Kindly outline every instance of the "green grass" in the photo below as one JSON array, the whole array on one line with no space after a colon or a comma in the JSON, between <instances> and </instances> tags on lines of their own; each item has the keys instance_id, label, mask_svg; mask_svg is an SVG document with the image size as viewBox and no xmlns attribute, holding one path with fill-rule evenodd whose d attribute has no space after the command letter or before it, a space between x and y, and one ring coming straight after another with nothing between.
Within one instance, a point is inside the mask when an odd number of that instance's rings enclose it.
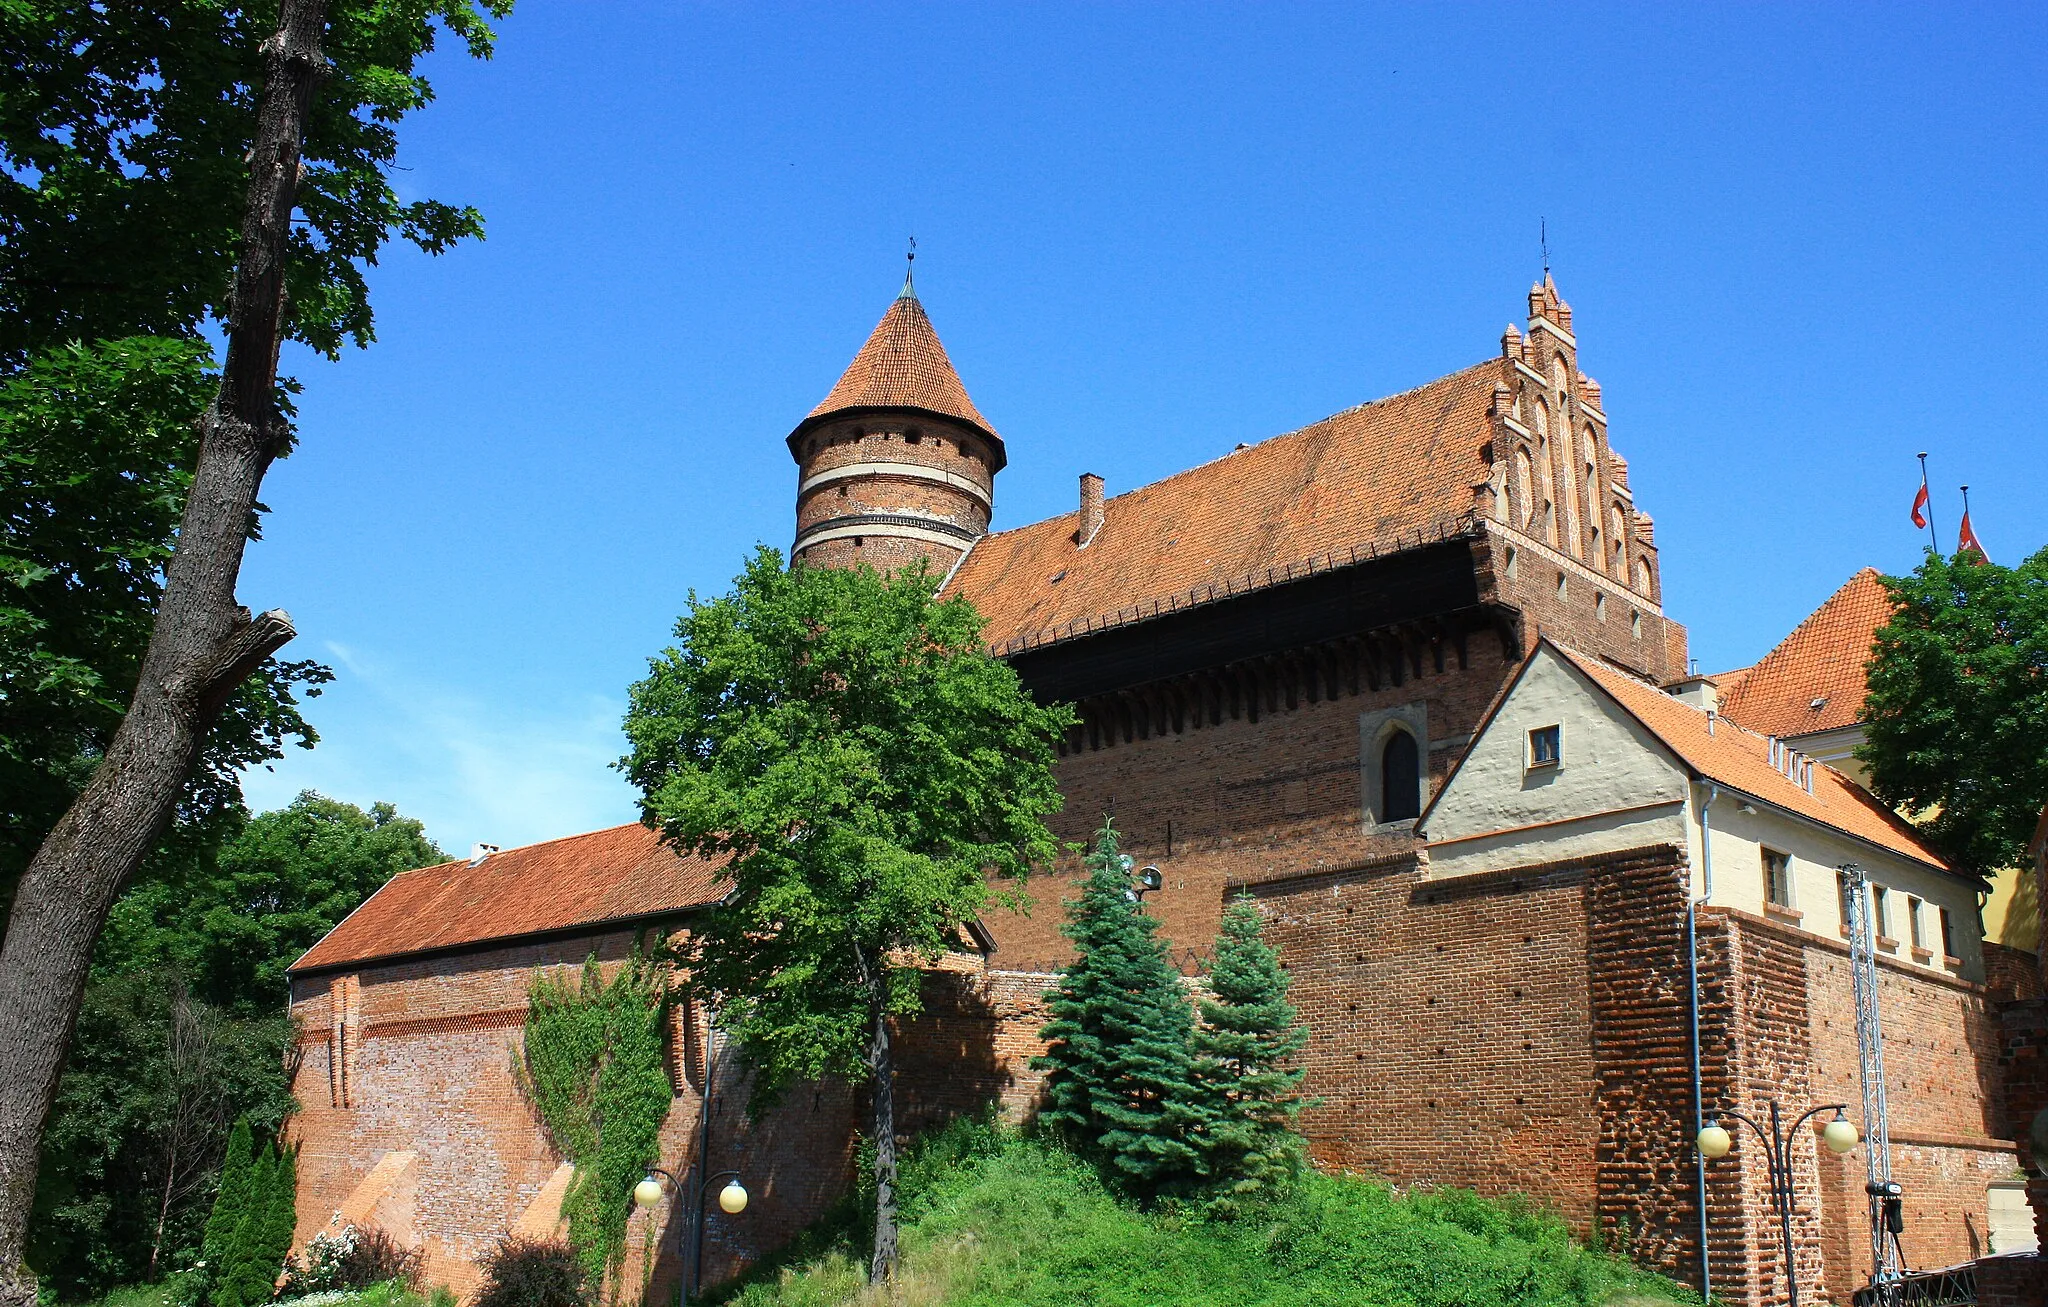
<instances>
[{"instance_id":1,"label":"green grass","mask_svg":"<svg viewBox=\"0 0 2048 1307\"><path fill-rule=\"evenodd\" d=\"M984 1125L956 1125L918 1150L904 1169L902 1270L895 1295L872 1293L863 1286L864 1230L852 1204L813 1230L794 1250L720 1295L730 1307L1295 1307L1595 1307L1622 1302L1696 1304L1696 1296L1669 1281L1575 1244L1558 1218L1523 1204L1489 1202L1463 1189L1401 1194L1382 1184L1353 1177L1316 1176L1260 1219L1220 1225L1175 1212L1141 1213L1113 1199L1087 1168L1064 1153Z\"/></svg>"}]
</instances>

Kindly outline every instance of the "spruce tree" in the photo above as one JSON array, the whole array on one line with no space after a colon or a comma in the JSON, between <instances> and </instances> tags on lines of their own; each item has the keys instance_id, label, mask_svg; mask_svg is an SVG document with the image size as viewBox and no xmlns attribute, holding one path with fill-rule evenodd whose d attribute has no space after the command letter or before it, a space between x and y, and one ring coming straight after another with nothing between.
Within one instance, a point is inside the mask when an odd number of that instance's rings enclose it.
<instances>
[{"instance_id":1,"label":"spruce tree","mask_svg":"<svg viewBox=\"0 0 2048 1307\"><path fill-rule=\"evenodd\" d=\"M1253 898L1241 895L1226 910L1209 977L1210 996L1199 1003L1201 1021L1193 1036L1192 1072L1196 1125L1190 1137L1208 1195L1207 1205L1215 1215L1234 1217L1295 1179L1303 1167L1303 1142L1293 1126L1304 1104L1297 1091L1306 1069L1287 1065L1309 1038L1287 996L1289 981L1275 950L1263 940L1261 918Z\"/></svg>"},{"instance_id":2,"label":"spruce tree","mask_svg":"<svg viewBox=\"0 0 2048 1307\"><path fill-rule=\"evenodd\" d=\"M275 1296L278 1280L290 1251L296 1225L296 1149L280 1139L277 1143L271 1176L270 1192L260 1228L256 1230L250 1253L249 1290L244 1299L245 1303L267 1302Z\"/></svg>"},{"instance_id":3,"label":"spruce tree","mask_svg":"<svg viewBox=\"0 0 2048 1307\"><path fill-rule=\"evenodd\" d=\"M1102 1170L1110 1183L1132 1197L1145 1199L1186 1190L1196 1177L1197 1157L1187 1140L1193 1116L1190 1052L1193 1009L1156 933L1157 924L1139 905L1113 828L1106 820L1087 863L1090 876L1081 898L1071 905L1065 932L1078 953L1048 997L1052 1019L1042 1030L1049 1050L1033 1064L1049 1072L1041 1121Z\"/></svg>"},{"instance_id":4,"label":"spruce tree","mask_svg":"<svg viewBox=\"0 0 2048 1307\"><path fill-rule=\"evenodd\" d=\"M248 1203L254 1160L251 1128L247 1116L237 1119L231 1132L221 1172L216 1197L205 1227L202 1243L202 1255L213 1283L221 1285L225 1259Z\"/></svg>"}]
</instances>

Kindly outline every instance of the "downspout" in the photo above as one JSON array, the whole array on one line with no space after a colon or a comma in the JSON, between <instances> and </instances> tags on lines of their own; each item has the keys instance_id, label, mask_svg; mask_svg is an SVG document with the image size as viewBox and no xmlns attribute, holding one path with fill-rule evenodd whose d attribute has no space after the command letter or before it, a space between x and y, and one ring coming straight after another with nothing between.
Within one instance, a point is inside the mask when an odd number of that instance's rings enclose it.
<instances>
[{"instance_id":1,"label":"downspout","mask_svg":"<svg viewBox=\"0 0 2048 1307\"><path fill-rule=\"evenodd\" d=\"M1700 808L1701 854L1703 889L1698 901L1688 892L1686 913L1691 1075L1695 1110L1694 1137L1696 1141L1705 1123L1704 1113L1697 943L1697 905L1711 900L1713 881L1712 874L1710 808L1718 793L1717 783L1707 780L1708 794ZM1706 1159L1695 1143L1696 1191L1700 1247L1701 1292L1703 1300L1711 1301L1711 1280L1706 1179Z\"/></svg>"}]
</instances>

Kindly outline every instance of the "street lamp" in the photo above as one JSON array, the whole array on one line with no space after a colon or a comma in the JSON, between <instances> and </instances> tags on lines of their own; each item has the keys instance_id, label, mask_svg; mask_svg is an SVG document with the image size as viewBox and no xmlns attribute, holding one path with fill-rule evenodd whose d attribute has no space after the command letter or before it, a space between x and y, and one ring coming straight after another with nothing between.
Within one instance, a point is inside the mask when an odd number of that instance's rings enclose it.
<instances>
[{"instance_id":1,"label":"street lamp","mask_svg":"<svg viewBox=\"0 0 2048 1307\"><path fill-rule=\"evenodd\" d=\"M1769 1102L1769 1130L1749 1117L1728 1108L1720 1113L1750 1127L1765 1142L1772 1201L1780 1225L1789 1307L1799 1307L1792 1229L1793 1198L1792 1145L1805 1122L1824 1112L1833 1111L1836 1117L1823 1128L1822 1140L1831 1153L1846 1154L1860 1142L1856 1125L1846 1118L1844 1104L1832 1104L1813 1107L1793 1121L1789 1129L1783 1127L1778 1103ZM1713 1116L1699 1132L1695 1142L1701 1154L1710 1160L1727 1156L1733 1145L1734 1135Z\"/></svg>"},{"instance_id":2,"label":"street lamp","mask_svg":"<svg viewBox=\"0 0 2048 1307\"><path fill-rule=\"evenodd\" d=\"M693 1205L689 1208L690 1220L677 1233L678 1253L686 1252L685 1234L693 1235L688 1277L679 1291L679 1301L687 1304L690 1293L701 1286L701 1269L706 1202L712 1186L720 1180L727 1182L718 1194L717 1202L723 1212L736 1216L746 1209L750 1196L739 1180L738 1170L727 1170L712 1175L696 1188ZM632 1189L633 1201L643 1209L652 1209L660 1203L664 1189L658 1177L666 1178L680 1200L688 1194L688 1187L665 1168L656 1167ZM697 1169L693 1166L688 1174L693 1180Z\"/></svg>"}]
</instances>

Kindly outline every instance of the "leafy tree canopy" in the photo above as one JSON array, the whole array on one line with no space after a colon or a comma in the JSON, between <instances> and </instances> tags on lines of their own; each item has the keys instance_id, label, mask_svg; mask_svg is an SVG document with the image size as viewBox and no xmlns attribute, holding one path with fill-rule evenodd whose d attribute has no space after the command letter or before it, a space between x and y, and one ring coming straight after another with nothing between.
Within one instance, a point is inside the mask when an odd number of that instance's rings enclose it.
<instances>
[{"instance_id":1,"label":"leafy tree canopy","mask_svg":"<svg viewBox=\"0 0 2048 1307\"><path fill-rule=\"evenodd\" d=\"M238 243L261 70L260 44L277 28L276 0L155 0L151 3L87 3L82 0L11 0L0 7L0 58L11 71L0 83L0 368L57 345L145 335L194 337L209 318L222 319ZM393 233L431 254L482 231L476 210L435 200L401 201L390 183L400 120L434 96L418 66L445 27L479 58L491 53L489 18L509 13L510 0L331 0L324 48L333 68L316 92L308 123L287 282L292 337L331 357L346 339L365 345L374 335L363 270Z\"/></svg>"},{"instance_id":2,"label":"leafy tree canopy","mask_svg":"<svg viewBox=\"0 0 2048 1307\"><path fill-rule=\"evenodd\" d=\"M1857 753L1869 768L1873 790L1886 802L1926 814L1921 829L1940 850L1967 870L1982 874L2024 863L2026 846L2048 797L2048 590L2048 547L2012 568L1986 563L1973 552L1946 559L1932 551L1910 576L1883 578L1898 611L1880 631L1866 672L1869 690L1864 710L1866 741Z\"/></svg>"},{"instance_id":3,"label":"leafy tree canopy","mask_svg":"<svg viewBox=\"0 0 2048 1307\"><path fill-rule=\"evenodd\" d=\"M757 1105L792 1082L836 1074L870 1086L875 1212L870 1278L887 1279L895 1266L895 1147L891 1021L919 1010L918 963L935 961L991 899L990 875L1021 875L1057 851L1043 820L1060 802L1051 774L1054 746L1072 714L1035 705L1010 667L987 654L980 618L964 599L935 600L939 579L921 564L886 578L869 569L784 568L776 552L762 548L723 599L691 601L672 648L652 661L649 677L633 687L626 728L632 751L622 764L643 793L643 814L682 852L725 857L734 892L692 926L691 974L754 1069Z\"/></svg>"},{"instance_id":4,"label":"leafy tree canopy","mask_svg":"<svg viewBox=\"0 0 2048 1307\"><path fill-rule=\"evenodd\" d=\"M729 858L734 896L702 921L692 979L718 1002L720 1027L738 1038L766 1097L790 1082L834 1074L865 1078L871 1004L879 985L891 1014L917 1010L916 959L936 959L991 899L990 873L1018 875L1057 851L1042 819L1059 807L1050 761L1068 713L1034 705L1009 667L984 651L981 619L964 599L934 600L939 579L921 567L884 578L869 569L783 568L777 552L763 548L723 598L691 601L676 630L677 644L652 661L650 675L633 687L626 728L632 751L622 765L643 794L643 812L680 851Z\"/></svg>"},{"instance_id":5,"label":"leafy tree canopy","mask_svg":"<svg viewBox=\"0 0 2048 1307\"><path fill-rule=\"evenodd\" d=\"M217 854L179 860L130 890L115 906L95 959L102 972L154 967L182 973L205 1002L240 1015L259 1016L280 1012L285 999L285 969L352 910L399 872L448 860L416 819L401 817L390 803L375 803L367 810L306 790L287 807L249 818Z\"/></svg>"},{"instance_id":6,"label":"leafy tree canopy","mask_svg":"<svg viewBox=\"0 0 2048 1307\"><path fill-rule=\"evenodd\" d=\"M55 348L0 382L0 906L4 906L30 856L75 794L120 723L137 675L191 473L192 419L211 393L206 346L196 341L138 338ZM279 757L290 740L309 747L317 737L301 714L295 686L311 697L330 676L318 663L271 661L236 695L208 741L181 803L180 838L210 840L231 832L241 769Z\"/></svg>"}]
</instances>

